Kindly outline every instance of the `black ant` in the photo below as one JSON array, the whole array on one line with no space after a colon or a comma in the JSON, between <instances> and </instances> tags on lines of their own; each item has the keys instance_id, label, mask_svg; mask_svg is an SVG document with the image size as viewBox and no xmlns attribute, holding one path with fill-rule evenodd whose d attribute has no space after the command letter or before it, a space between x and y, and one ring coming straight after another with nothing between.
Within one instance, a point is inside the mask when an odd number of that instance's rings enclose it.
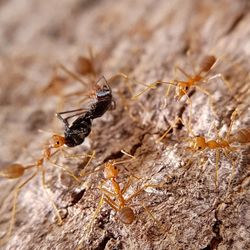
<instances>
[{"instance_id":1,"label":"black ant","mask_svg":"<svg viewBox=\"0 0 250 250\"><path fill-rule=\"evenodd\" d=\"M98 82L102 79L104 79L105 83L102 87L98 87L95 95L96 99L96 102L92 103L89 109L77 109L68 111L60 112L56 114L59 119L62 120L65 125L65 145L70 147L74 147L79 145L83 143L85 139L91 132L92 120L100 117L104 115L106 111L110 109L115 107L115 102L112 95L112 91L106 80L103 75ZM68 122L69 119L75 117L75 116L79 116L70 126ZM71 115L66 118L62 118L62 114L75 113L75 112L79 112L78 113Z\"/></svg>"}]
</instances>

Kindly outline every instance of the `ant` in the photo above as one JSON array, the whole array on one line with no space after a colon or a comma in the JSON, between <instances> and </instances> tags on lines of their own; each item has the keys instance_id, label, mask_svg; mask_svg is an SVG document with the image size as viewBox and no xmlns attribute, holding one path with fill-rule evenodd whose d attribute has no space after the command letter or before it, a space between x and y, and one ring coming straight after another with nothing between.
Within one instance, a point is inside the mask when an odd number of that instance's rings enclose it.
<instances>
[{"instance_id":1,"label":"ant","mask_svg":"<svg viewBox=\"0 0 250 250\"><path fill-rule=\"evenodd\" d=\"M142 193L145 189L150 188L162 187L162 184L146 184L137 190L127 198L123 197L131 185L131 175L130 178L122 188L120 184L117 180L119 176L119 169L117 165L129 162L131 159L128 160L119 161L111 160L104 164L104 172L103 170L104 179L99 186L99 188L102 194L99 203L91 221L90 226L91 227L96 217L104 203L106 203L114 210L115 210L118 215L118 219L124 224L131 224L135 221L136 217L135 213L130 204L133 199ZM112 188L112 191L103 186L106 184L110 184ZM132 161L135 157L123 151L121 151L132 158ZM150 215L153 219L159 223L149 211L145 208Z\"/></svg>"},{"instance_id":2,"label":"ant","mask_svg":"<svg viewBox=\"0 0 250 250\"><path fill-rule=\"evenodd\" d=\"M18 195L22 188L26 185L36 176L41 172L42 178L42 186L55 211L58 220L58 224L61 225L62 223L62 219L60 215L59 211L54 202L48 193L46 189L46 185L45 174L46 171L45 166L45 162L49 163L53 166L60 168L66 172L71 177L78 182L80 182L79 178L75 176L73 172L72 172L67 168L63 166L57 164L50 159L61 150L61 152L66 153L62 148L65 142L65 138L59 135L52 135L52 142L46 147L44 149L40 158L32 164L26 165L15 163L6 166L0 170L0 177L8 179L17 179L23 177L26 172L36 167L36 171L31 174L25 181L18 183L13 192L14 192L12 211L9 227L7 232L3 239L0 240L0 245L4 244L10 237L11 235L15 220L16 206ZM77 155L67 155L70 157L77 157ZM51 151L55 149L54 153Z\"/></svg>"},{"instance_id":3,"label":"ant","mask_svg":"<svg viewBox=\"0 0 250 250\"><path fill-rule=\"evenodd\" d=\"M112 91L106 80L103 75L98 82L102 79L105 79L105 84L97 90L95 95L96 99L96 102L92 103L89 109L84 109L82 108L68 111L60 112L56 114L59 119L64 123L65 127L65 144L70 147L74 147L79 145L83 143L85 139L91 132L92 120L100 117L104 115L106 111L112 108L115 108L115 102L112 95ZM74 117L77 116L79 117L73 122L70 127L68 120ZM69 116L65 118L62 117L62 114L75 113L75 112L79 112Z\"/></svg>"},{"instance_id":4,"label":"ant","mask_svg":"<svg viewBox=\"0 0 250 250\"><path fill-rule=\"evenodd\" d=\"M43 90L43 93L53 92L58 94L58 92L62 93L62 90L61 85L67 83L68 79L64 76L65 77L61 76L60 75L58 70L60 69L64 71L67 75L76 80L85 86L87 86L87 83L81 79L79 75L83 76L88 77L91 82L91 83L95 81L97 73L92 49L91 47L88 47L88 51L89 55L87 56L79 56L76 61L75 63L75 67L76 73L75 73L68 69L63 65L59 63L55 66L52 78L49 83L47 87ZM76 92L65 95L68 97L78 95L83 93L78 91Z\"/></svg>"},{"instance_id":5,"label":"ant","mask_svg":"<svg viewBox=\"0 0 250 250\"><path fill-rule=\"evenodd\" d=\"M207 83L213 79L218 78L222 79L223 81L228 87L231 90L230 84L224 78L222 74L217 74L208 78L206 77L215 65L217 61L218 61L214 55L205 55L201 61L198 72L191 74L187 73L184 69L176 65L175 68L175 77L177 73L177 70L181 72L188 80L178 80L174 79L174 80L168 82L159 80L149 84L146 84L146 88L139 93L133 96L132 99L136 99L145 92L150 89L155 89L158 85L162 84L168 84L169 86L166 92L166 96L168 95L170 90L171 86L175 86L175 94L174 98L179 102L183 96L187 96L190 105L192 105L189 94L188 93L191 88L197 89L201 92L207 95L209 99L210 105L214 114L215 114L214 107L214 102L210 93L202 87L200 85L203 83ZM195 72L193 65L192 67L194 72Z\"/></svg>"},{"instance_id":6,"label":"ant","mask_svg":"<svg viewBox=\"0 0 250 250\"><path fill-rule=\"evenodd\" d=\"M198 136L194 136L193 132L192 132L189 127L189 130L194 137L190 140L190 146L188 149L195 152L200 151L211 150L215 150L216 156L216 161L215 186L217 190L218 188L218 177L220 154L220 150L222 150L225 156L231 161L232 165L232 174L229 183L230 185L235 168L236 160L234 160L230 157L229 153L234 151L238 148L233 147L232 144L235 143L248 143L250 140L250 133L249 129L242 129L235 133L236 134L231 135L232 125L235 120L238 113L238 109L235 109L230 118L231 121L227 131L225 137L220 137L217 130L216 131L216 139L209 140L205 138L206 137L200 135Z\"/></svg>"},{"instance_id":7,"label":"ant","mask_svg":"<svg viewBox=\"0 0 250 250\"><path fill-rule=\"evenodd\" d=\"M75 72L67 68L67 67L60 63L57 64L55 68L55 76L52 78L56 80L54 80L50 81L49 85L46 87L45 92L50 89L54 89L57 91L53 91L57 93L58 93L58 89L60 89L60 85L58 88L58 84L63 83L67 80L59 76L58 75L58 69L60 69L69 76L73 79L80 83L85 87L91 84L93 89L94 87L95 89L97 79L97 75L100 75L101 70L100 69L100 65L97 65L96 59L93 53L93 49L89 45L88 50L89 55L87 56L79 56L76 61L75 64ZM110 82L115 79L119 77L120 77L126 80L126 83L131 94L132 94L132 91L130 86L128 82L127 82L129 78L126 74L120 72L112 76L108 81ZM86 95L82 90L78 91L64 95L65 98L69 97L82 96L84 95L85 97L78 101L79 104L87 99L85 98L90 96ZM99 56L101 60L102 55L99 55ZM82 77L88 78L83 80Z\"/></svg>"}]
</instances>

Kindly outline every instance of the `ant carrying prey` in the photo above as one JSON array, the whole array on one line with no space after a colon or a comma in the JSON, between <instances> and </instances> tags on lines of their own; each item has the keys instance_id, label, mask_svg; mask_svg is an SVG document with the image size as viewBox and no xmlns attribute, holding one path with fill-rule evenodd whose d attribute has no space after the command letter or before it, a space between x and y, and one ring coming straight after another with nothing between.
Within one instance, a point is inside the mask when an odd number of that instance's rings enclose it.
<instances>
[{"instance_id":1,"label":"ant carrying prey","mask_svg":"<svg viewBox=\"0 0 250 250\"><path fill-rule=\"evenodd\" d=\"M95 94L96 102L92 103L88 109L84 109L82 108L68 111L60 112L56 114L59 119L62 120L65 126L65 145L70 147L74 147L79 145L83 143L85 139L91 132L92 120L103 116L106 112L108 110L115 107L115 102L112 95L112 91L106 80L104 76L103 76L97 81L96 86L97 84L98 88ZM76 116L79 116L70 126L68 120L72 118ZM102 79L106 82L102 87L98 86L97 83ZM65 118L62 117L63 114L73 113L78 112L78 113L69 116Z\"/></svg>"},{"instance_id":2,"label":"ant carrying prey","mask_svg":"<svg viewBox=\"0 0 250 250\"><path fill-rule=\"evenodd\" d=\"M57 218L59 226L62 224L62 219L59 211L56 205L50 196L47 190L45 177L46 171L46 163L58 168L62 169L64 171L76 181L80 182L79 178L75 176L75 175L71 170L66 167L57 164L56 162L52 161L52 157L53 157L59 152L63 153L67 157L71 158L76 157L87 156L91 158L94 156L92 155L90 156L82 154L83 155L72 155L65 152L63 148L65 141L64 137L57 135L53 135L51 143L45 147L40 158L31 164L25 165L18 163L14 163L6 166L0 170L0 177L7 179L18 179L22 177L29 171L33 169L36 169L27 179L18 183L14 189L13 194L13 201L11 217L9 227L7 232L4 238L0 239L0 245L1 245L7 242L11 235L14 224L17 207L17 199L20 192L22 188L28 184L34 177L41 173L42 181L42 186L44 191L52 205L55 211Z\"/></svg>"}]
</instances>

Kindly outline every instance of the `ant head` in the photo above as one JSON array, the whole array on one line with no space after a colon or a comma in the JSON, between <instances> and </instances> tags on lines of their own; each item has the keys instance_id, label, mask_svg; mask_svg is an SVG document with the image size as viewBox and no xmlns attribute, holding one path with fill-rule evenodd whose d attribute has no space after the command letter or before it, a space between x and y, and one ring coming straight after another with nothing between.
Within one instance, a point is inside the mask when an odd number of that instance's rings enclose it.
<instances>
[{"instance_id":1,"label":"ant head","mask_svg":"<svg viewBox=\"0 0 250 250\"><path fill-rule=\"evenodd\" d=\"M52 138L52 143L51 147L56 148L58 148L64 145L65 143L65 138L63 136L57 135L53 135Z\"/></svg>"},{"instance_id":2,"label":"ant head","mask_svg":"<svg viewBox=\"0 0 250 250\"><path fill-rule=\"evenodd\" d=\"M131 224L135 219L135 215L133 210L129 207L124 207L119 211L118 216L120 221L125 224Z\"/></svg>"},{"instance_id":3,"label":"ant head","mask_svg":"<svg viewBox=\"0 0 250 250\"><path fill-rule=\"evenodd\" d=\"M110 87L108 87L110 86L106 84L104 85L99 89L98 90L97 92L96 90L96 95L97 99L102 99L104 97L111 96L112 92Z\"/></svg>"},{"instance_id":4,"label":"ant head","mask_svg":"<svg viewBox=\"0 0 250 250\"><path fill-rule=\"evenodd\" d=\"M204 150L206 147L206 143L205 138L201 136L196 136L198 137L195 137L193 142L192 144L192 148L195 150Z\"/></svg>"},{"instance_id":5,"label":"ant head","mask_svg":"<svg viewBox=\"0 0 250 250\"><path fill-rule=\"evenodd\" d=\"M185 93L186 95L189 89L189 87L188 83L184 82L178 82L176 89L176 95L175 95L177 99L181 99L183 95L184 97Z\"/></svg>"},{"instance_id":6,"label":"ant head","mask_svg":"<svg viewBox=\"0 0 250 250\"><path fill-rule=\"evenodd\" d=\"M104 169L104 178L107 179L116 178L118 175L119 171L117 166L116 166L114 161L109 161L111 162L106 163Z\"/></svg>"}]
</instances>

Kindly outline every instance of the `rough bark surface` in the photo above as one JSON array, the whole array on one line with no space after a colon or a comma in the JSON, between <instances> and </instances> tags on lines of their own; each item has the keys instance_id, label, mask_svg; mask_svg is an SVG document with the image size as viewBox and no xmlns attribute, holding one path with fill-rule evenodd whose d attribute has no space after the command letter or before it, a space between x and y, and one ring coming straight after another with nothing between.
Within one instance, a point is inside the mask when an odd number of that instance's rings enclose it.
<instances>
[{"instance_id":1,"label":"rough bark surface","mask_svg":"<svg viewBox=\"0 0 250 250\"><path fill-rule=\"evenodd\" d=\"M193 62L196 66L205 54L214 53L217 57L224 56L210 74L222 73L232 84L231 92L219 79L211 81L204 87L211 93L215 103L216 118L212 113L207 96L196 90L192 95L192 113L191 126L194 133L213 138L214 130L209 134L209 130L214 121L223 135L229 125L232 112L238 106L240 111L232 131L249 126L249 109L250 6L248 1L239 0L203 1L161 0L132 1L62 0L39 1L1 0L0 5L0 103L1 107L0 154L1 167L10 162L30 163L39 158L44 145L48 140L50 133L38 133L38 129L63 132L63 125L54 118L55 111L74 108L78 100L63 99L64 107L60 104L62 100L61 95L66 92L85 88L72 79L58 88L44 94L44 90L52 77L54 64L60 62L74 70L74 60L80 55L87 55L87 46L93 46L96 57L96 66L107 79L121 71L141 81L149 82L158 79L172 80L174 76L173 69L177 63L190 72L191 67L186 52L191 49ZM40 174L23 188L18 198L16 220L11 239L0 249L184 249L249 249L249 150L247 146L239 147L229 156L237 162L230 188L228 183L232 175L232 164L228 157L222 155L220 160L218 193L215 187L215 152L193 153L185 149L187 145L185 138L191 137L185 126L178 126L160 144L155 142L179 114L186 122L190 113L190 106L183 100L176 103L173 92L166 98L164 85L148 92L136 101L131 101L127 86L122 80L111 83L117 108L93 122L93 131L83 145L70 151L76 153L96 151L96 157L85 171L90 171L109 159L127 159L119 151L123 149L135 156L136 161L121 167L120 182L125 183L129 175L140 176L139 180L133 179L128 195L145 183L163 183L163 187L147 189L131 203L136 213L136 221L131 225L124 225L117 218L116 214L108 205L104 205L90 229L89 225L101 195L97 188L103 177L102 171L83 177L79 184L62 171L47 165L46 177L47 189L63 216L63 226L57 225L53 209L41 185ZM7 229L12 207L11 194L17 182L13 180L0 179L0 238ZM61 156L57 162L69 167L77 176L86 163L78 159L65 159ZM135 83L132 87L134 94L143 89L141 85ZM150 211L158 222L154 221L144 207ZM202 165L201 158L208 158ZM125 102L120 96L128 96ZM239 104L232 97L237 96Z\"/></svg>"}]
</instances>

